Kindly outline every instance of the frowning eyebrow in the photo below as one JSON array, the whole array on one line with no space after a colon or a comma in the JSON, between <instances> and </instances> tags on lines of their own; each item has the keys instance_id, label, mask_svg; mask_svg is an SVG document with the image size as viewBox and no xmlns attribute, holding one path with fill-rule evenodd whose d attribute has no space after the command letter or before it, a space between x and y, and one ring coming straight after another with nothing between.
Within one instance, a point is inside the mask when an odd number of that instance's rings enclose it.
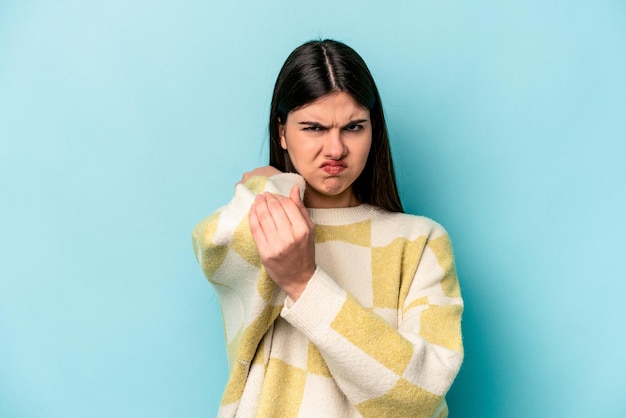
<instances>
[{"instance_id":1,"label":"frowning eyebrow","mask_svg":"<svg viewBox=\"0 0 626 418\"><path fill-rule=\"evenodd\" d=\"M325 126L318 122L310 121L302 121L297 123L299 124L297 125L302 125L319 127L322 128L327 129L330 127L326 126ZM352 120L343 126L344 128L349 126L361 124L369 121L369 119L355 119L357 120Z\"/></svg>"}]
</instances>

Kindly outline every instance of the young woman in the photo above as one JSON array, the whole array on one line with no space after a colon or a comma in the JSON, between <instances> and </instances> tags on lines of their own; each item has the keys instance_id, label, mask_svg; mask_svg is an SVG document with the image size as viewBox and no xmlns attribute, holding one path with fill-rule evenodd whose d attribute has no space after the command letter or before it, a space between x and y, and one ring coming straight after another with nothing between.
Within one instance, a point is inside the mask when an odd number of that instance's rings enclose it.
<instances>
[{"instance_id":1,"label":"young woman","mask_svg":"<svg viewBox=\"0 0 626 418\"><path fill-rule=\"evenodd\" d=\"M463 306L449 239L443 228L429 219L403 213L397 189L381 101L373 79L361 57L347 45L331 40L306 42L291 53L280 72L274 90L269 123L270 165L245 173L231 202L196 226L193 233L195 254L207 278L214 286L222 308L231 374L219 409L219 416L304 417L445 417L449 412L444 398L461 365L463 354L460 323Z\"/></svg>"}]
</instances>

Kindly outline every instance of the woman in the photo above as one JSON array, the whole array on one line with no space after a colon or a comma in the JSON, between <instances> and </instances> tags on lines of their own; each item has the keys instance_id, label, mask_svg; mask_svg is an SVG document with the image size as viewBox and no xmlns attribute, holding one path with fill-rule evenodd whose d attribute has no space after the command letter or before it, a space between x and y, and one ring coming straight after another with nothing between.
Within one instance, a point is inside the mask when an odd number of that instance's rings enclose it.
<instances>
[{"instance_id":1,"label":"woman","mask_svg":"<svg viewBox=\"0 0 626 418\"><path fill-rule=\"evenodd\" d=\"M223 314L231 374L219 409L219 416L308 417L446 417L448 412L444 397L459 370L463 356L460 324L463 304L455 272L450 240L442 227L427 218L404 214L399 200L381 101L373 79L361 57L347 45L331 40L306 42L291 53L280 72L275 86L270 116L270 165L245 173L230 203L196 226L192 235L197 258L218 296Z\"/></svg>"}]
</instances>

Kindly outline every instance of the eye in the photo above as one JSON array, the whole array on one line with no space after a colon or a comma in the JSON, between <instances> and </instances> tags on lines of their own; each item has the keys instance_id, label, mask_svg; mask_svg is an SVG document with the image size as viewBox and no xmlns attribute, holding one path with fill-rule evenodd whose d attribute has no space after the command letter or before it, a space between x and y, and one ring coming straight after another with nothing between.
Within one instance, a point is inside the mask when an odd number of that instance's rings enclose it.
<instances>
[{"instance_id":1,"label":"eye","mask_svg":"<svg viewBox=\"0 0 626 418\"><path fill-rule=\"evenodd\" d=\"M312 132L318 132L323 130L323 127L322 127L318 125L309 125L311 126L306 126L302 129L303 131Z\"/></svg>"},{"instance_id":2,"label":"eye","mask_svg":"<svg viewBox=\"0 0 626 418\"><path fill-rule=\"evenodd\" d=\"M346 131L353 132L357 132L363 130L363 125L361 124L351 124L349 125L348 125L344 128Z\"/></svg>"}]
</instances>

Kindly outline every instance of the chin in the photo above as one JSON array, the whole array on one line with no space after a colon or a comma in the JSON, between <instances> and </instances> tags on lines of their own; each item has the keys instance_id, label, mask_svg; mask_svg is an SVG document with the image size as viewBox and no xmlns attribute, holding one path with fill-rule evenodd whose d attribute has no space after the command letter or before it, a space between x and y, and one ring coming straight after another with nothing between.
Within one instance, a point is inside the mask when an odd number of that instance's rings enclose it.
<instances>
[{"instance_id":1,"label":"chin","mask_svg":"<svg viewBox=\"0 0 626 418\"><path fill-rule=\"evenodd\" d=\"M340 188L320 189L315 189L320 193L329 196L338 196L344 193L349 188L345 187L340 187Z\"/></svg>"}]
</instances>

